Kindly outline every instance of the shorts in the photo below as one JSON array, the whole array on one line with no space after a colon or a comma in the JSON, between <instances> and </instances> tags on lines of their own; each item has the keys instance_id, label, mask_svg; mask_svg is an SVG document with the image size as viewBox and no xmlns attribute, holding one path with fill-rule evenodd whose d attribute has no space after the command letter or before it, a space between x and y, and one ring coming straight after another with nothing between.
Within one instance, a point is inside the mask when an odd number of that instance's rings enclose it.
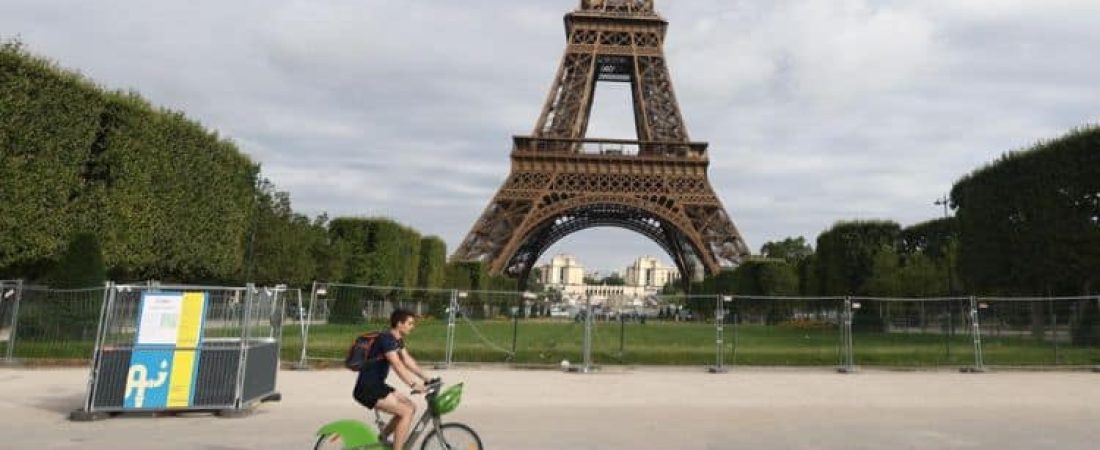
<instances>
[{"instance_id":1,"label":"shorts","mask_svg":"<svg viewBox=\"0 0 1100 450\"><path fill-rule=\"evenodd\" d=\"M353 392L353 396L357 402L368 408L373 409L378 401L385 398L396 389L384 383L378 384L357 384Z\"/></svg>"}]
</instances>

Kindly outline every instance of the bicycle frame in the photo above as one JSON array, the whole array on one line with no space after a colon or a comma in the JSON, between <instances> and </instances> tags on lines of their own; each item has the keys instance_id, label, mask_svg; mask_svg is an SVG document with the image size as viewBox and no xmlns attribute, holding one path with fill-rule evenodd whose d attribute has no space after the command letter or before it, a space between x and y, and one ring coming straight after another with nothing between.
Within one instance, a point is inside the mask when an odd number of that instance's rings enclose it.
<instances>
[{"instance_id":1,"label":"bicycle frame","mask_svg":"<svg viewBox=\"0 0 1100 450\"><path fill-rule=\"evenodd\" d=\"M433 415L430 410L430 398L427 398L429 402L420 417L415 423L402 450L413 450L413 446L425 432L429 430L429 426L436 431L435 436L439 439L441 444L445 444L442 440L442 432L441 428L442 423L441 416ZM385 425L379 412L375 409L374 411L379 433Z\"/></svg>"},{"instance_id":2,"label":"bicycle frame","mask_svg":"<svg viewBox=\"0 0 1100 450\"><path fill-rule=\"evenodd\" d=\"M358 449L386 449L390 448L379 444L358 444L365 442L377 442L379 434L386 424L380 412L376 409L374 410L376 430L371 430L362 422L354 420L344 420L331 423L319 430L317 434L333 434L341 436L345 442ZM435 430L436 439L440 440L441 445L446 448L441 429L442 423L441 415L435 414L431 407L432 399L442 390L442 383L431 387L431 389L425 394L426 402L425 410L415 422L402 450L413 450L413 446L426 431Z\"/></svg>"}]
</instances>

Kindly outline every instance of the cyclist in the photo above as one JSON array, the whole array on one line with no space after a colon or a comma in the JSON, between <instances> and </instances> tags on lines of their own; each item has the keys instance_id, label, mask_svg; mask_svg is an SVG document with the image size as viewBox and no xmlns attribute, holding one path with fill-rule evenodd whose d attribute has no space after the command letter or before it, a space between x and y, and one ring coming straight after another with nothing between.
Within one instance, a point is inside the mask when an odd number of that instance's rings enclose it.
<instances>
[{"instance_id":1,"label":"cyclist","mask_svg":"<svg viewBox=\"0 0 1100 450\"><path fill-rule=\"evenodd\" d=\"M390 329L380 334L367 356L367 360L372 362L364 365L360 372L352 395L357 402L370 409L376 408L392 415L390 422L381 430L379 438L387 442L386 437L392 435L392 448L403 449L409 433L409 429L416 412L416 406L409 398L398 392L386 382L391 366L399 378L411 388L413 393L419 393L425 391L425 384L430 378L424 373L405 347L404 338L410 334L415 326L416 317L412 312L402 309L397 309L390 316Z\"/></svg>"}]
</instances>

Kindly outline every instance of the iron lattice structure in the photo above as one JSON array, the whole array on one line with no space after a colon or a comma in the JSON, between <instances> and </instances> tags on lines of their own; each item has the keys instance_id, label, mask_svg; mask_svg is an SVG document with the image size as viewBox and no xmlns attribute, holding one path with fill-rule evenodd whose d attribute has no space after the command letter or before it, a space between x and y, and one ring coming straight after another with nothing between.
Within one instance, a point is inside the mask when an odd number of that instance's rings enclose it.
<instances>
[{"instance_id":1,"label":"iron lattice structure","mask_svg":"<svg viewBox=\"0 0 1100 450\"><path fill-rule=\"evenodd\" d=\"M651 239L669 253L686 282L737 265L751 253L707 179L707 143L690 141L674 92L663 49L668 23L655 12L652 0L583 0L577 10L565 16L567 46L546 101L531 136L514 136L511 173L450 259L487 262L491 273L503 273L525 281L538 258L557 241L573 233L592 227L611 226L633 230ZM596 82L630 82L638 140L585 138Z\"/></svg>"}]
</instances>

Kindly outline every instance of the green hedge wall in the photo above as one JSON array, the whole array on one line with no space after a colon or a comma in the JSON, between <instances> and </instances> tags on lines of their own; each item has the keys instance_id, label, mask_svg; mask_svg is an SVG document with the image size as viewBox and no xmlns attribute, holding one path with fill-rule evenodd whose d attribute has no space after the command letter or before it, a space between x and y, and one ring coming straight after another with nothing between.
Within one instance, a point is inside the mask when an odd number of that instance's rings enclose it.
<instances>
[{"instance_id":1,"label":"green hedge wall","mask_svg":"<svg viewBox=\"0 0 1100 450\"><path fill-rule=\"evenodd\" d=\"M819 295L861 295L866 281L873 275L874 257L882 248L893 248L896 244L900 231L900 225L890 221L854 221L838 223L818 236L815 258L816 279L819 284Z\"/></svg>"},{"instance_id":2,"label":"green hedge wall","mask_svg":"<svg viewBox=\"0 0 1100 450\"><path fill-rule=\"evenodd\" d=\"M958 181L953 188L950 198L956 207L960 238L960 269L969 288L978 293L1061 294L1095 293L1100 271L1100 126L1074 131L1054 141L1039 144L1025 151L1007 153L998 161L975 171Z\"/></svg>"},{"instance_id":3,"label":"green hedge wall","mask_svg":"<svg viewBox=\"0 0 1100 450\"><path fill-rule=\"evenodd\" d=\"M87 232L97 235L110 276L117 278L156 278L166 280L227 280L238 276L243 258L243 246L251 219L257 167L232 144L177 112L152 107L135 93L110 92L27 52L17 41L0 44L0 209L0 275L34 279L44 277L59 258L64 244L76 233Z\"/></svg>"}]
</instances>

